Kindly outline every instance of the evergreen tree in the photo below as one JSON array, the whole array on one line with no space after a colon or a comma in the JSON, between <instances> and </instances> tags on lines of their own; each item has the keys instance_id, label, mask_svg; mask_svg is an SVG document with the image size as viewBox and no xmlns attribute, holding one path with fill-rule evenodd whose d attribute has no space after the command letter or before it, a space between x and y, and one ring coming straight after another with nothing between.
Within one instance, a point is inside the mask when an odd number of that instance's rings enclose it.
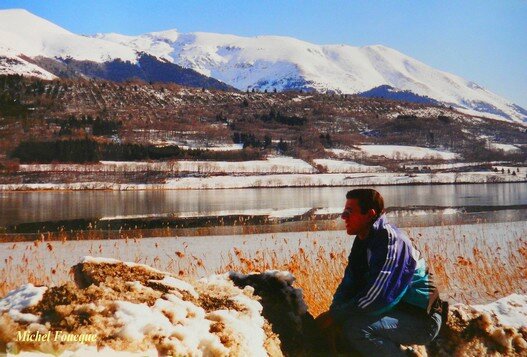
<instances>
[{"instance_id":1,"label":"evergreen tree","mask_svg":"<svg viewBox=\"0 0 527 357\"><path fill-rule=\"evenodd\" d=\"M287 143L282 140L284 139L280 138L277 147L278 151L283 154L284 153L287 151L288 147Z\"/></svg>"},{"instance_id":2,"label":"evergreen tree","mask_svg":"<svg viewBox=\"0 0 527 357\"><path fill-rule=\"evenodd\" d=\"M272 142L272 138L267 133L264 137L264 145L263 143L264 148L268 148L271 144Z\"/></svg>"}]
</instances>

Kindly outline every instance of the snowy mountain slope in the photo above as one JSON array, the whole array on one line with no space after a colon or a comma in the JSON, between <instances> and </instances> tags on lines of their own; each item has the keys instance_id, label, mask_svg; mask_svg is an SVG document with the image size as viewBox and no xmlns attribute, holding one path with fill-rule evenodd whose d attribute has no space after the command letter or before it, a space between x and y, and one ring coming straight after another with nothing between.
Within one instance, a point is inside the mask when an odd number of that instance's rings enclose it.
<instances>
[{"instance_id":1,"label":"snowy mountain slope","mask_svg":"<svg viewBox=\"0 0 527 357\"><path fill-rule=\"evenodd\" d=\"M137 69L129 66L141 67L139 62L142 52L157 58L155 77L146 74L138 77L146 80L173 82L188 85L208 86L205 78L196 78L190 73L184 73L166 63L184 67L242 90L249 88L276 90L300 89L354 94L368 91L381 86L389 86L401 91L406 91L481 115L487 115L523 123L527 122L527 111L474 83L452 74L438 70L390 48L378 45L361 47L354 47L346 45L317 45L289 37L271 36L244 37L210 33L180 33L176 30L150 33L138 36L129 36L117 34L100 34L90 37L75 34L24 10L0 10L0 73L16 73L48 79L61 74L43 65L44 61L35 58L54 59L59 58L70 63L69 71L89 76L99 73L104 73L99 78L111 79L117 76L121 80L137 77ZM91 68L90 73L84 73L81 68ZM224 83L213 83L218 89Z\"/></svg>"},{"instance_id":2,"label":"snowy mountain slope","mask_svg":"<svg viewBox=\"0 0 527 357\"><path fill-rule=\"evenodd\" d=\"M12 55L0 55L0 75L6 75L17 74L25 76L29 76L41 78L47 80L58 78L56 76L34 64L29 62L24 58Z\"/></svg>"},{"instance_id":3,"label":"snowy mountain slope","mask_svg":"<svg viewBox=\"0 0 527 357\"><path fill-rule=\"evenodd\" d=\"M483 114L488 113L498 115L507 119L521 122L527 120L527 113L521 108L472 82L452 74L440 71L388 47L378 45L361 47L354 47L346 45L318 45L288 37L272 36L243 37L200 32L184 34L170 30L135 36L126 36L115 34L97 34L96 38L103 39L132 47L172 61L184 67L191 68L203 74L216 78L241 90L256 88L261 90L268 89L310 89L320 91L333 91L341 93L359 93L384 85L426 96L452 106L469 109Z\"/></svg>"},{"instance_id":4,"label":"snowy mountain slope","mask_svg":"<svg viewBox=\"0 0 527 357\"><path fill-rule=\"evenodd\" d=\"M138 53L135 47L95 38L77 35L62 28L25 10L0 10L0 74L19 74L38 77L45 79L52 79L57 76L66 77L74 77L83 76L118 81L125 81L135 77L146 81L175 83L184 85L228 90L232 88L217 80L203 75L189 68L181 67L164 58L159 58L143 53Z\"/></svg>"},{"instance_id":5,"label":"snowy mountain slope","mask_svg":"<svg viewBox=\"0 0 527 357\"><path fill-rule=\"evenodd\" d=\"M127 61L135 62L137 55L135 50L129 46L119 45L112 42L74 34L48 21L21 9L0 10L0 54L17 56L21 54L30 57L42 56L52 58L72 58L78 60L86 60L98 62L103 62L118 58Z\"/></svg>"}]
</instances>

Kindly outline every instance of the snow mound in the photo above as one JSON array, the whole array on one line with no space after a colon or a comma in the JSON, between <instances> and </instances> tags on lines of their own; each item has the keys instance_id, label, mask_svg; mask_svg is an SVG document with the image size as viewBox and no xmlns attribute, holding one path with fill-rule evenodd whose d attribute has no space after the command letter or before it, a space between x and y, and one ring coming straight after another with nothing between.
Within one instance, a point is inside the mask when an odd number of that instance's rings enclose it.
<instances>
[{"instance_id":1,"label":"snow mound","mask_svg":"<svg viewBox=\"0 0 527 357\"><path fill-rule=\"evenodd\" d=\"M451 306L447 325L442 329L440 336L427 347L427 354L435 356L483 356L487 355L510 356L527 356L527 296L514 294L489 304L470 306L459 304Z\"/></svg>"},{"instance_id":2,"label":"snow mound","mask_svg":"<svg viewBox=\"0 0 527 357\"><path fill-rule=\"evenodd\" d=\"M250 287L242 289L236 287L227 275L218 275L192 282L186 282L168 273L159 271L144 265L123 262L111 259L87 257L72 268L75 284L71 283L49 288L36 288L29 284L11 292L0 302L0 348L11 353L22 351L32 351L67 355L74 351L84 352L107 351L124 351L151 355L153 351L160 355L261 356L282 355L278 337L262 314L262 306ZM58 331L64 331L77 336L97 334L96 341L68 342L55 341L53 337ZM17 330L43 334L51 333L51 341L29 342L17 341ZM32 319L19 318L21 314L33 315Z\"/></svg>"}]
</instances>

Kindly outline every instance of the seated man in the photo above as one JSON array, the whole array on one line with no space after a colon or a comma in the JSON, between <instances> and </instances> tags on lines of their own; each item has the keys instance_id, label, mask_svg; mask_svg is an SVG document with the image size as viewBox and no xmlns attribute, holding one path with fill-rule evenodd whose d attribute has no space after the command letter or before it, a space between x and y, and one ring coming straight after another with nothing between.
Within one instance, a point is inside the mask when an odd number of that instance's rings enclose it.
<instances>
[{"instance_id":1,"label":"seated man","mask_svg":"<svg viewBox=\"0 0 527 357\"><path fill-rule=\"evenodd\" d=\"M328 331L337 327L348 348L359 352L364 356L392 356L405 355L399 345L427 344L437 336L443 319L442 312L443 305L439 299L438 291L432 284L424 260L419 258L419 252L415 249L407 236L387 221L384 211L384 202L382 196L374 189L355 189L347 193L345 208L341 217L345 221L347 233L356 236L352 246L344 276L336 291L329 310L315 319L321 329Z\"/></svg>"}]
</instances>

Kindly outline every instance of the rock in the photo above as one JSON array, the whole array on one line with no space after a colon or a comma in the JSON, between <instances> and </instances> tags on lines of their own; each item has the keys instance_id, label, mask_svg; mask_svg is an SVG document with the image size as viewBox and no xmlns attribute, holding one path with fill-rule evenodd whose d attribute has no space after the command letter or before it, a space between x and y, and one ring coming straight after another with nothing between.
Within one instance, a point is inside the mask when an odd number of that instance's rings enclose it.
<instances>
[{"instance_id":1,"label":"rock","mask_svg":"<svg viewBox=\"0 0 527 357\"><path fill-rule=\"evenodd\" d=\"M289 272L269 271L268 272L245 275L231 272L230 277L236 286L243 288L250 285L254 290L255 295L259 296L263 309L262 314L271 324L274 333L278 335L281 342L283 352L290 356L302 356L327 352L327 347L316 325L313 317L308 311L302 296L301 290L293 287L294 278Z\"/></svg>"}]
</instances>

